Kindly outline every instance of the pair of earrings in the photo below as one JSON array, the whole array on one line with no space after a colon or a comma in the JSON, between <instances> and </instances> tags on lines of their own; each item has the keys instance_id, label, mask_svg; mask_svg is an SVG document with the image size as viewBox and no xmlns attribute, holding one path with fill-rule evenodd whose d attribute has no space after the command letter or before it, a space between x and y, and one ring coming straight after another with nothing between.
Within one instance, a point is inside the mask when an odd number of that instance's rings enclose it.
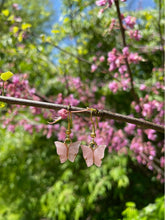
<instances>
[{"instance_id":1,"label":"pair of earrings","mask_svg":"<svg viewBox=\"0 0 165 220\"><path fill-rule=\"evenodd\" d=\"M78 153L81 142L82 141L79 141L72 143L72 141L70 138L71 130L72 114L69 110L68 113L68 127L66 131L66 138L63 144L63 142L56 141L54 142L57 150L57 154L58 154L60 158L60 162L63 163L67 160L74 162L75 159ZM101 166L102 160L104 157L104 153L106 146L107 145L102 145L98 146L94 140L95 136L96 138L95 127L94 122L92 118L92 109L91 112L91 117L92 129L91 136L92 140L89 144L89 146L82 145L81 147L83 154L83 156L85 160L88 167L92 166L94 164L99 167Z\"/></svg>"}]
</instances>

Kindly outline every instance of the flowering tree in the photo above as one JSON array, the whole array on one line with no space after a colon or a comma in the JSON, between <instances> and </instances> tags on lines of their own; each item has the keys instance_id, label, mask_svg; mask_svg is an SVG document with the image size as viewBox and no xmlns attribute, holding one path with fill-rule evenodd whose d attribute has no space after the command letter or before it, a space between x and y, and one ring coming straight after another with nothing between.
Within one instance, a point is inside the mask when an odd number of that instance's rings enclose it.
<instances>
[{"instance_id":1,"label":"flowering tree","mask_svg":"<svg viewBox=\"0 0 165 220\"><path fill-rule=\"evenodd\" d=\"M8 105L4 106L5 99L1 98L1 122L2 152L0 169L2 173L1 195L3 206L2 215L7 212L9 217L13 214L15 219L19 219L21 215L26 219L40 219L44 216L48 219L71 219L90 218L94 219L121 218L121 214L124 209L123 215L125 219L132 219L151 214L145 212L145 208L138 212L134 203L127 203L131 200L136 202L139 209L154 201L156 197L162 195L163 172L164 162L163 137L162 133L150 127L138 126L139 124L121 120L124 115L150 122L162 130L164 110L163 105L163 73L164 49L162 33L162 23L161 12L162 4L159 0L158 9L153 9L151 13L144 10L134 12L124 10L125 1L97 0L99 1L64 1L62 23L54 24L51 37L41 33L32 19L30 22L24 14L27 6L15 4L1 6L1 21L4 28L2 38L1 63L1 72L9 70L15 74L10 80L4 82L1 74L1 94L4 90L6 97L20 98L52 103L57 106L61 105L76 107L97 109L98 123L95 140L97 145L107 145L101 169L94 166L87 169L79 153L73 165L68 162L61 165L53 147L55 140L64 141L66 137L66 121L62 120L53 125L46 123L56 118L60 119L65 118L64 111L45 110L37 107L31 103L31 107L27 109L26 102L22 107L21 100L14 105L8 100ZM90 132L93 126L88 117L83 112L73 115L71 138L85 144L91 142ZM157 190L152 192L143 202L137 198L137 194L145 192L149 188L154 189L157 183ZM159 214L162 219L162 197L155 202L155 215ZM51 51L55 48L61 52L53 55L56 62L52 62ZM14 200L16 204L8 209L6 204L10 204ZM6 201L5 197L13 189L17 192L12 192ZM115 206L118 200L122 203L121 207ZM60 47L62 41L69 46ZM114 113L121 113L116 121L116 117ZM107 114L101 114L106 108ZM135 187L136 182L141 188ZM129 192L135 193L133 197ZM6 182L11 183L6 187ZM108 199L113 198L111 203ZM112 115L107 117L112 111ZM138 178L142 177L142 182ZM124 196L128 193L128 197Z\"/></svg>"}]
</instances>

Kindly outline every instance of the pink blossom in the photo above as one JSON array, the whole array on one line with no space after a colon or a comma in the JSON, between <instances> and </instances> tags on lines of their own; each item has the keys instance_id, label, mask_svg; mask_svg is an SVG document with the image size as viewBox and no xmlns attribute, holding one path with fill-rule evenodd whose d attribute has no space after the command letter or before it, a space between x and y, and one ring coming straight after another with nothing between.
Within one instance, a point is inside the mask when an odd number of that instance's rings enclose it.
<instances>
[{"instance_id":1,"label":"pink blossom","mask_svg":"<svg viewBox=\"0 0 165 220\"><path fill-rule=\"evenodd\" d=\"M142 108L143 109L142 112L143 116L144 116L147 117L145 116L150 117L152 114L152 108L151 103L145 103Z\"/></svg>"},{"instance_id":2,"label":"pink blossom","mask_svg":"<svg viewBox=\"0 0 165 220\"><path fill-rule=\"evenodd\" d=\"M20 8L18 4L17 3L13 3L15 4L12 4L12 6L15 10L19 10Z\"/></svg>"},{"instance_id":3,"label":"pink blossom","mask_svg":"<svg viewBox=\"0 0 165 220\"><path fill-rule=\"evenodd\" d=\"M115 63L113 61L110 65L109 70L110 72L116 69L117 67Z\"/></svg>"},{"instance_id":4,"label":"pink blossom","mask_svg":"<svg viewBox=\"0 0 165 220\"><path fill-rule=\"evenodd\" d=\"M48 129L46 137L48 139L52 136L53 128L53 126L52 125L48 125L47 128Z\"/></svg>"},{"instance_id":5,"label":"pink blossom","mask_svg":"<svg viewBox=\"0 0 165 220\"><path fill-rule=\"evenodd\" d=\"M160 159L160 165L163 169L165 164L165 159L163 155Z\"/></svg>"},{"instance_id":6,"label":"pink blossom","mask_svg":"<svg viewBox=\"0 0 165 220\"><path fill-rule=\"evenodd\" d=\"M61 125L60 132L58 132L57 137L58 135L58 140L60 140L64 141L66 136L66 132L65 134L66 130L66 129L63 125L62 127Z\"/></svg>"},{"instance_id":7,"label":"pink blossom","mask_svg":"<svg viewBox=\"0 0 165 220\"><path fill-rule=\"evenodd\" d=\"M15 17L14 20L19 23L22 22L22 18L20 17Z\"/></svg>"},{"instance_id":8,"label":"pink blossom","mask_svg":"<svg viewBox=\"0 0 165 220\"><path fill-rule=\"evenodd\" d=\"M124 135L123 131L121 129L119 130L118 131L114 133L111 143L112 150L113 149L115 150L118 151L122 148L126 146L127 146L128 142Z\"/></svg>"},{"instance_id":9,"label":"pink blossom","mask_svg":"<svg viewBox=\"0 0 165 220\"><path fill-rule=\"evenodd\" d=\"M137 158L138 162L148 166L149 169L152 169L152 165L151 161L153 160L156 155L156 151L154 147L152 146L151 142L147 141L149 142L142 142L142 140L141 136L137 136L139 137L134 137L131 143L130 149L134 151L136 155L136 160Z\"/></svg>"},{"instance_id":10,"label":"pink blossom","mask_svg":"<svg viewBox=\"0 0 165 220\"><path fill-rule=\"evenodd\" d=\"M131 16L127 16L124 20L127 26L131 27L129 28L134 28L135 22L136 24L136 18Z\"/></svg>"},{"instance_id":11,"label":"pink blossom","mask_svg":"<svg viewBox=\"0 0 165 220\"><path fill-rule=\"evenodd\" d=\"M110 63L110 62L114 62L117 58L116 54L117 56L116 52L117 52L115 48L110 52L108 52L108 57L107 61Z\"/></svg>"},{"instance_id":12,"label":"pink blossom","mask_svg":"<svg viewBox=\"0 0 165 220\"><path fill-rule=\"evenodd\" d=\"M142 59L142 57L137 54L139 53L130 53L129 57L128 58L129 62L136 64L140 62L139 61L143 60Z\"/></svg>"},{"instance_id":13,"label":"pink blossom","mask_svg":"<svg viewBox=\"0 0 165 220\"><path fill-rule=\"evenodd\" d=\"M94 62L97 61L97 57L95 56L92 58Z\"/></svg>"},{"instance_id":14,"label":"pink blossom","mask_svg":"<svg viewBox=\"0 0 165 220\"><path fill-rule=\"evenodd\" d=\"M110 8L111 7L114 1L115 0L108 0L108 4Z\"/></svg>"},{"instance_id":15,"label":"pink blossom","mask_svg":"<svg viewBox=\"0 0 165 220\"><path fill-rule=\"evenodd\" d=\"M71 94L63 100L64 104L67 105L77 106L78 105L80 101L79 100L74 98L73 94Z\"/></svg>"},{"instance_id":16,"label":"pink blossom","mask_svg":"<svg viewBox=\"0 0 165 220\"><path fill-rule=\"evenodd\" d=\"M140 106L139 105L135 105L135 109L137 113L138 112L139 114L140 110Z\"/></svg>"},{"instance_id":17,"label":"pink blossom","mask_svg":"<svg viewBox=\"0 0 165 220\"><path fill-rule=\"evenodd\" d=\"M122 51L124 56L128 56L129 54L129 48L128 47L124 47Z\"/></svg>"},{"instance_id":18,"label":"pink blossom","mask_svg":"<svg viewBox=\"0 0 165 220\"><path fill-rule=\"evenodd\" d=\"M75 78L74 77L71 81L70 79L71 84L74 84L75 88L77 89L81 87L82 85L81 81L79 77Z\"/></svg>"},{"instance_id":19,"label":"pink blossom","mask_svg":"<svg viewBox=\"0 0 165 220\"><path fill-rule=\"evenodd\" d=\"M102 13L103 15L104 9L100 9L98 13L98 17L101 17Z\"/></svg>"},{"instance_id":20,"label":"pink blossom","mask_svg":"<svg viewBox=\"0 0 165 220\"><path fill-rule=\"evenodd\" d=\"M127 124L127 125L124 129L125 132L129 135L133 135L135 131L136 125L128 123Z\"/></svg>"},{"instance_id":21,"label":"pink blossom","mask_svg":"<svg viewBox=\"0 0 165 220\"><path fill-rule=\"evenodd\" d=\"M119 69L119 72L122 74L124 74L125 71L127 71L127 66L125 65L121 65Z\"/></svg>"},{"instance_id":22,"label":"pink blossom","mask_svg":"<svg viewBox=\"0 0 165 220\"><path fill-rule=\"evenodd\" d=\"M8 131L9 131L14 133L15 129L15 125L9 124L8 129L7 127Z\"/></svg>"},{"instance_id":23,"label":"pink blossom","mask_svg":"<svg viewBox=\"0 0 165 220\"><path fill-rule=\"evenodd\" d=\"M93 64L92 64L91 68L91 72L95 72L98 67L97 65Z\"/></svg>"},{"instance_id":24,"label":"pink blossom","mask_svg":"<svg viewBox=\"0 0 165 220\"><path fill-rule=\"evenodd\" d=\"M118 57L115 62L116 66L119 67L120 67L120 66L123 62L123 57L122 56L118 56Z\"/></svg>"},{"instance_id":25,"label":"pink blossom","mask_svg":"<svg viewBox=\"0 0 165 220\"><path fill-rule=\"evenodd\" d=\"M118 78L119 74L117 73L115 73L114 76L114 78Z\"/></svg>"},{"instance_id":26,"label":"pink blossom","mask_svg":"<svg viewBox=\"0 0 165 220\"><path fill-rule=\"evenodd\" d=\"M32 106L30 106L31 112L34 114L32 115L36 115L41 114L42 111L41 108L37 108Z\"/></svg>"},{"instance_id":27,"label":"pink blossom","mask_svg":"<svg viewBox=\"0 0 165 220\"><path fill-rule=\"evenodd\" d=\"M125 79L121 81L122 86L123 90L124 91L128 89L129 87L130 81L129 77L128 79Z\"/></svg>"},{"instance_id":28,"label":"pink blossom","mask_svg":"<svg viewBox=\"0 0 165 220\"><path fill-rule=\"evenodd\" d=\"M149 140L155 141L157 136L155 133L155 130L151 129L146 129L145 132L147 135Z\"/></svg>"},{"instance_id":29,"label":"pink blossom","mask_svg":"<svg viewBox=\"0 0 165 220\"><path fill-rule=\"evenodd\" d=\"M66 119L68 115L68 111L66 109L62 109L58 111L58 115L61 116L62 119Z\"/></svg>"},{"instance_id":30,"label":"pink blossom","mask_svg":"<svg viewBox=\"0 0 165 220\"><path fill-rule=\"evenodd\" d=\"M99 58L100 62L104 62L105 58L106 57L102 56Z\"/></svg>"},{"instance_id":31,"label":"pink blossom","mask_svg":"<svg viewBox=\"0 0 165 220\"><path fill-rule=\"evenodd\" d=\"M114 82L109 83L109 89L114 93L116 93L118 91L119 87L117 82L113 81Z\"/></svg>"},{"instance_id":32,"label":"pink blossom","mask_svg":"<svg viewBox=\"0 0 165 220\"><path fill-rule=\"evenodd\" d=\"M136 39L134 40L139 41L142 37L139 31L140 30L134 30L136 31L131 30L128 32L128 36L129 35L131 39Z\"/></svg>"},{"instance_id":33,"label":"pink blossom","mask_svg":"<svg viewBox=\"0 0 165 220\"><path fill-rule=\"evenodd\" d=\"M17 75L13 75L12 80L13 83L15 84L19 83L19 78L21 78Z\"/></svg>"},{"instance_id":34,"label":"pink blossom","mask_svg":"<svg viewBox=\"0 0 165 220\"><path fill-rule=\"evenodd\" d=\"M59 93L58 95L55 103L60 104L62 104L63 100L63 96L62 93Z\"/></svg>"},{"instance_id":35,"label":"pink blossom","mask_svg":"<svg viewBox=\"0 0 165 220\"><path fill-rule=\"evenodd\" d=\"M116 23L116 19L112 18L111 23L109 27L109 31L111 32L113 28L114 28Z\"/></svg>"},{"instance_id":36,"label":"pink blossom","mask_svg":"<svg viewBox=\"0 0 165 220\"><path fill-rule=\"evenodd\" d=\"M97 2L96 0L96 5L99 6L104 6L107 2L107 0L98 0Z\"/></svg>"},{"instance_id":37,"label":"pink blossom","mask_svg":"<svg viewBox=\"0 0 165 220\"><path fill-rule=\"evenodd\" d=\"M32 124L28 124L26 123L22 126L24 126L25 131L28 131L31 135L33 132L33 125Z\"/></svg>"},{"instance_id":38,"label":"pink blossom","mask_svg":"<svg viewBox=\"0 0 165 220\"><path fill-rule=\"evenodd\" d=\"M146 89L146 86L143 84L140 85L140 90L142 91Z\"/></svg>"}]
</instances>

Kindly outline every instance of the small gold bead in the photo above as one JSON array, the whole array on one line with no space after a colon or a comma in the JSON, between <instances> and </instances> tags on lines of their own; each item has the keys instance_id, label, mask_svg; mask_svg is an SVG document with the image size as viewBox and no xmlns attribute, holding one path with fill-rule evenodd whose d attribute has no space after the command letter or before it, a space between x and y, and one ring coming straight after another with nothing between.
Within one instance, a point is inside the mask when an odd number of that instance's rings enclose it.
<instances>
[{"instance_id":1,"label":"small gold bead","mask_svg":"<svg viewBox=\"0 0 165 220\"><path fill-rule=\"evenodd\" d=\"M91 133L91 137L94 138L96 137L96 134L95 133Z\"/></svg>"},{"instance_id":2,"label":"small gold bead","mask_svg":"<svg viewBox=\"0 0 165 220\"><path fill-rule=\"evenodd\" d=\"M66 134L68 135L72 133L71 132L70 130L66 130Z\"/></svg>"}]
</instances>

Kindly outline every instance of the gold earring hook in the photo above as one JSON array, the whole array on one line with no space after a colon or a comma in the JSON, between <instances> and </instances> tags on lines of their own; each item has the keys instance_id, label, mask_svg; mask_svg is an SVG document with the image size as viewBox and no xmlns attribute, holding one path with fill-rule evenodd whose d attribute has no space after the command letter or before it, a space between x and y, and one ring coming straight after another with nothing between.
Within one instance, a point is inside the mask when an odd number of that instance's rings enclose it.
<instances>
[{"instance_id":1,"label":"gold earring hook","mask_svg":"<svg viewBox=\"0 0 165 220\"><path fill-rule=\"evenodd\" d=\"M65 144L67 142L71 142L70 136L71 132L72 120L72 114L70 110L70 104L68 107L68 118L67 116L68 122L68 127L66 131L66 135Z\"/></svg>"},{"instance_id":2,"label":"gold earring hook","mask_svg":"<svg viewBox=\"0 0 165 220\"><path fill-rule=\"evenodd\" d=\"M95 143L94 139L96 136L95 130L95 126L92 116L93 111L91 108L90 122L91 120L92 126L92 131L90 135L92 139L91 143L90 141L90 146L92 147L94 146L92 145L97 146L96 141Z\"/></svg>"}]
</instances>

